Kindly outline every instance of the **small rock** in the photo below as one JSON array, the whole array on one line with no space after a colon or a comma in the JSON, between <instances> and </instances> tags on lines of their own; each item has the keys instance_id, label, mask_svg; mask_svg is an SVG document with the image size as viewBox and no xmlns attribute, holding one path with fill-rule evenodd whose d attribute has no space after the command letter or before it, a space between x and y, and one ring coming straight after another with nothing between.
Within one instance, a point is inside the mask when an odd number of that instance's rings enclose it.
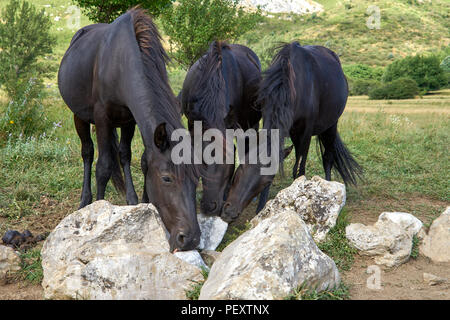
<instances>
[{"instance_id":1,"label":"small rock","mask_svg":"<svg viewBox=\"0 0 450 320\"><path fill-rule=\"evenodd\" d=\"M434 220L429 230L427 235L425 235L421 244L419 247L420 253L421 253L435 262L450 262L450 205L441 215L441 216Z\"/></svg>"},{"instance_id":2,"label":"small rock","mask_svg":"<svg viewBox=\"0 0 450 320\"><path fill-rule=\"evenodd\" d=\"M209 268L205 263L202 258L199 252L195 250L190 250L192 251L179 251L173 254L176 256L176 257L186 262L199 268L204 268L209 270Z\"/></svg>"},{"instance_id":3,"label":"small rock","mask_svg":"<svg viewBox=\"0 0 450 320\"><path fill-rule=\"evenodd\" d=\"M11 272L18 271L21 269L20 266L20 262L21 262L20 258L16 252L11 248L6 246L0 245L0 285L2 285L6 283L8 273Z\"/></svg>"},{"instance_id":4,"label":"small rock","mask_svg":"<svg viewBox=\"0 0 450 320\"><path fill-rule=\"evenodd\" d=\"M211 250L202 250L200 253L201 256L208 267L211 268L211 267L217 259L220 256L221 252L219 252Z\"/></svg>"},{"instance_id":5,"label":"small rock","mask_svg":"<svg viewBox=\"0 0 450 320\"><path fill-rule=\"evenodd\" d=\"M217 216L208 216L201 213L197 215L197 218L201 232L200 245L199 243L198 249L203 250L215 250L221 242L227 230L228 225L229 224Z\"/></svg>"},{"instance_id":6,"label":"small rock","mask_svg":"<svg viewBox=\"0 0 450 320\"><path fill-rule=\"evenodd\" d=\"M424 282L428 283L431 286L438 285L447 282L447 279L445 278L439 277L435 275L428 273L423 273L423 276Z\"/></svg>"}]
</instances>

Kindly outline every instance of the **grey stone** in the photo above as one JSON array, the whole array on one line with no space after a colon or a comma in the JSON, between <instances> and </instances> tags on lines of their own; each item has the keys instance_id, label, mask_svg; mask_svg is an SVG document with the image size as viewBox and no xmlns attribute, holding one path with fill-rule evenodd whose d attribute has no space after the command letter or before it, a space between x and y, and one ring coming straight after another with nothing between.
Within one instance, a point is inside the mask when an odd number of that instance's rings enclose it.
<instances>
[{"instance_id":1,"label":"grey stone","mask_svg":"<svg viewBox=\"0 0 450 320\"><path fill-rule=\"evenodd\" d=\"M176 257L170 253L164 225L155 207L151 204L140 204L136 206L115 206L102 199L65 217L47 238L41 252L44 277L42 284L45 298L50 299L186 299L185 291L190 289L193 281L203 280L200 269Z\"/></svg>"}]
</instances>

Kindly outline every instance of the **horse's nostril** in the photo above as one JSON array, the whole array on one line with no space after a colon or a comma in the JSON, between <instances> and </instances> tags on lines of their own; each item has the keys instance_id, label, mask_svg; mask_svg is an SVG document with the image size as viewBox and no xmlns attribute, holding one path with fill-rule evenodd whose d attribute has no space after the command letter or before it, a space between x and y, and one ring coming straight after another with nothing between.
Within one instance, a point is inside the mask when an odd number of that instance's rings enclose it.
<instances>
[{"instance_id":1,"label":"horse's nostril","mask_svg":"<svg viewBox=\"0 0 450 320\"><path fill-rule=\"evenodd\" d=\"M217 208L217 202L215 201L213 202L212 203L210 210L211 209L210 211L215 211Z\"/></svg>"},{"instance_id":2,"label":"horse's nostril","mask_svg":"<svg viewBox=\"0 0 450 320\"><path fill-rule=\"evenodd\" d=\"M184 244L186 237L183 233L179 233L176 238L177 244L181 247L185 246L184 245Z\"/></svg>"}]
</instances>

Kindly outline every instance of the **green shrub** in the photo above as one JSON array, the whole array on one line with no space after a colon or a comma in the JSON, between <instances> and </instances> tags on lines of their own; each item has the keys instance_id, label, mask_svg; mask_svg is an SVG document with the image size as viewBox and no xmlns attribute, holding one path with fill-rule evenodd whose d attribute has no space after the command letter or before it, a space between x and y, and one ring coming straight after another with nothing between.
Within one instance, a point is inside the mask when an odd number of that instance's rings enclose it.
<instances>
[{"instance_id":1,"label":"green shrub","mask_svg":"<svg viewBox=\"0 0 450 320\"><path fill-rule=\"evenodd\" d=\"M0 145L4 144L9 139L14 140L20 137L28 137L42 134L50 126L50 122L45 115L42 101L43 99L43 92L41 84L37 83L35 78L30 78L27 84L23 87L16 89L16 94L14 98L8 102L6 107L1 106L4 110L0 117Z\"/></svg>"},{"instance_id":2,"label":"green shrub","mask_svg":"<svg viewBox=\"0 0 450 320\"><path fill-rule=\"evenodd\" d=\"M262 18L260 9L255 12L248 12L239 6L239 0L178 0L179 4L165 9L161 17L162 24L166 34L170 37L169 41L173 50L172 55L183 67L187 68L205 53L210 43L214 40L227 40L232 41L237 39L241 35L253 28Z\"/></svg>"},{"instance_id":3,"label":"green shrub","mask_svg":"<svg viewBox=\"0 0 450 320\"><path fill-rule=\"evenodd\" d=\"M349 82L349 95L368 95L369 91L381 85L381 82L377 80L357 79L356 80L352 79Z\"/></svg>"},{"instance_id":4,"label":"green shrub","mask_svg":"<svg viewBox=\"0 0 450 320\"><path fill-rule=\"evenodd\" d=\"M355 79L373 80L377 80L380 81L383 75L384 71L385 70L381 67L371 67L367 65L363 64L356 64L352 65L343 65L343 70L345 74L348 78Z\"/></svg>"},{"instance_id":5,"label":"green shrub","mask_svg":"<svg viewBox=\"0 0 450 320\"><path fill-rule=\"evenodd\" d=\"M25 1L11 0L1 13L0 34L0 86L6 91L9 102L0 108L0 143L4 143L9 138L13 139L22 136L30 136L44 132L48 123L43 111L43 86L42 78L56 71L56 66L42 57L52 52L52 48L56 41L54 36L50 35L50 29L51 25L50 18L44 15L44 10L39 11L31 4Z\"/></svg>"},{"instance_id":6,"label":"green shrub","mask_svg":"<svg viewBox=\"0 0 450 320\"><path fill-rule=\"evenodd\" d=\"M369 91L369 99L374 99L378 100L383 99L410 99L414 97L419 94L419 88L414 80L407 78L400 78L381 85Z\"/></svg>"},{"instance_id":7,"label":"green shrub","mask_svg":"<svg viewBox=\"0 0 450 320\"><path fill-rule=\"evenodd\" d=\"M382 80L385 82L390 82L397 79L406 77L410 78L416 82L420 89L426 92L432 90L438 90L442 87L447 85L447 79L443 70L440 66L441 61L437 55L430 55L426 56L422 55L417 55L415 56L409 56L400 60L395 61L387 67Z\"/></svg>"},{"instance_id":8,"label":"green shrub","mask_svg":"<svg viewBox=\"0 0 450 320\"><path fill-rule=\"evenodd\" d=\"M449 73L450 73L450 56L448 56L444 58L440 65L441 68L444 72Z\"/></svg>"},{"instance_id":9,"label":"green shrub","mask_svg":"<svg viewBox=\"0 0 450 320\"><path fill-rule=\"evenodd\" d=\"M50 29L51 25L50 18L44 15L44 10L39 11L31 4L25 1L11 0L7 6L2 10L0 18L0 59L0 85L7 93L10 98L14 98L18 92L22 91L32 77L36 78L36 83L42 83L41 78L56 71L56 66L51 62L39 58L51 53L56 41L55 37L50 34Z\"/></svg>"},{"instance_id":10,"label":"green shrub","mask_svg":"<svg viewBox=\"0 0 450 320\"><path fill-rule=\"evenodd\" d=\"M97 0L73 0L77 5L82 8L84 14L90 19L95 22L110 23L133 6L139 5L143 8L147 9L153 16L158 16L164 8L172 5L172 0Z\"/></svg>"}]
</instances>

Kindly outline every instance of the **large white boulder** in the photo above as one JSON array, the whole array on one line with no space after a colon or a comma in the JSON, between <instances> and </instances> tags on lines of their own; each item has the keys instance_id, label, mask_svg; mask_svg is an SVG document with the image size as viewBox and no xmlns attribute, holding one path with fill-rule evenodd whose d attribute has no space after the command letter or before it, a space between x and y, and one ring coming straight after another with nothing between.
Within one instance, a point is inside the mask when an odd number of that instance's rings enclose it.
<instances>
[{"instance_id":1,"label":"large white boulder","mask_svg":"<svg viewBox=\"0 0 450 320\"><path fill-rule=\"evenodd\" d=\"M294 210L306 224L308 230L316 242L322 242L331 228L335 226L337 219L342 208L344 207L346 199L346 192L345 185L341 183L332 181L327 181L316 175L308 181L305 176L301 176L294 181L290 186L280 191L273 200L267 203L265 207L251 222L255 224L271 215L275 215L286 209Z\"/></svg>"},{"instance_id":2,"label":"large white boulder","mask_svg":"<svg viewBox=\"0 0 450 320\"><path fill-rule=\"evenodd\" d=\"M201 269L178 258L169 252L169 246L166 236L166 230L156 209L152 204L140 204L136 206L115 206L104 200L98 201L75 212L63 219L46 240L41 252L44 277L42 284L46 299L186 299L185 290L190 290L193 281L202 281Z\"/></svg>"},{"instance_id":3,"label":"large white boulder","mask_svg":"<svg viewBox=\"0 0 450 320\"><path fill-rule=\"evenodd\" d=\"M422 222L411 214L399 212L384 212L379 217L377 222L373 225L369 226L359 223L355 223L351 224L346 227L346 236L352 246L353 246L363 255L374 256L375 263L389 267L397 266L409 260L411 252L413 240L413 236L417 234L422 227Z\"/></svg>"},{"instance_id":4,"label":"large white boulder","mask_svg":"<svg viewBox=\"0 0 450 320\"><path fill-rule=\"evenodd\" d=\"M286 208L275 214L267 214L267 218L253 221L255 227L247 231L226 247L218 257L211 269L208 277L201 290L200 299L281 299L285 297L300 285L304 284L319 291L337 286L340 281L339 273L333 260L320 251L309 233L306 225L300 217L298 213L290 208Z\"/></svg>"},{"instance_id":5,"label":"large white boulder","mask_svg":"<svg viewBox=\"0 0 450 320\"><path fill-rule=\"evenodd\" d=\"M429 230L427 235L423 239L421 245L419 248L421 253L429 258L435 262L450 262L450 207L447 207L445 211L441 215L441 216L434 220Z\"/></svg>"}]
</instances>

